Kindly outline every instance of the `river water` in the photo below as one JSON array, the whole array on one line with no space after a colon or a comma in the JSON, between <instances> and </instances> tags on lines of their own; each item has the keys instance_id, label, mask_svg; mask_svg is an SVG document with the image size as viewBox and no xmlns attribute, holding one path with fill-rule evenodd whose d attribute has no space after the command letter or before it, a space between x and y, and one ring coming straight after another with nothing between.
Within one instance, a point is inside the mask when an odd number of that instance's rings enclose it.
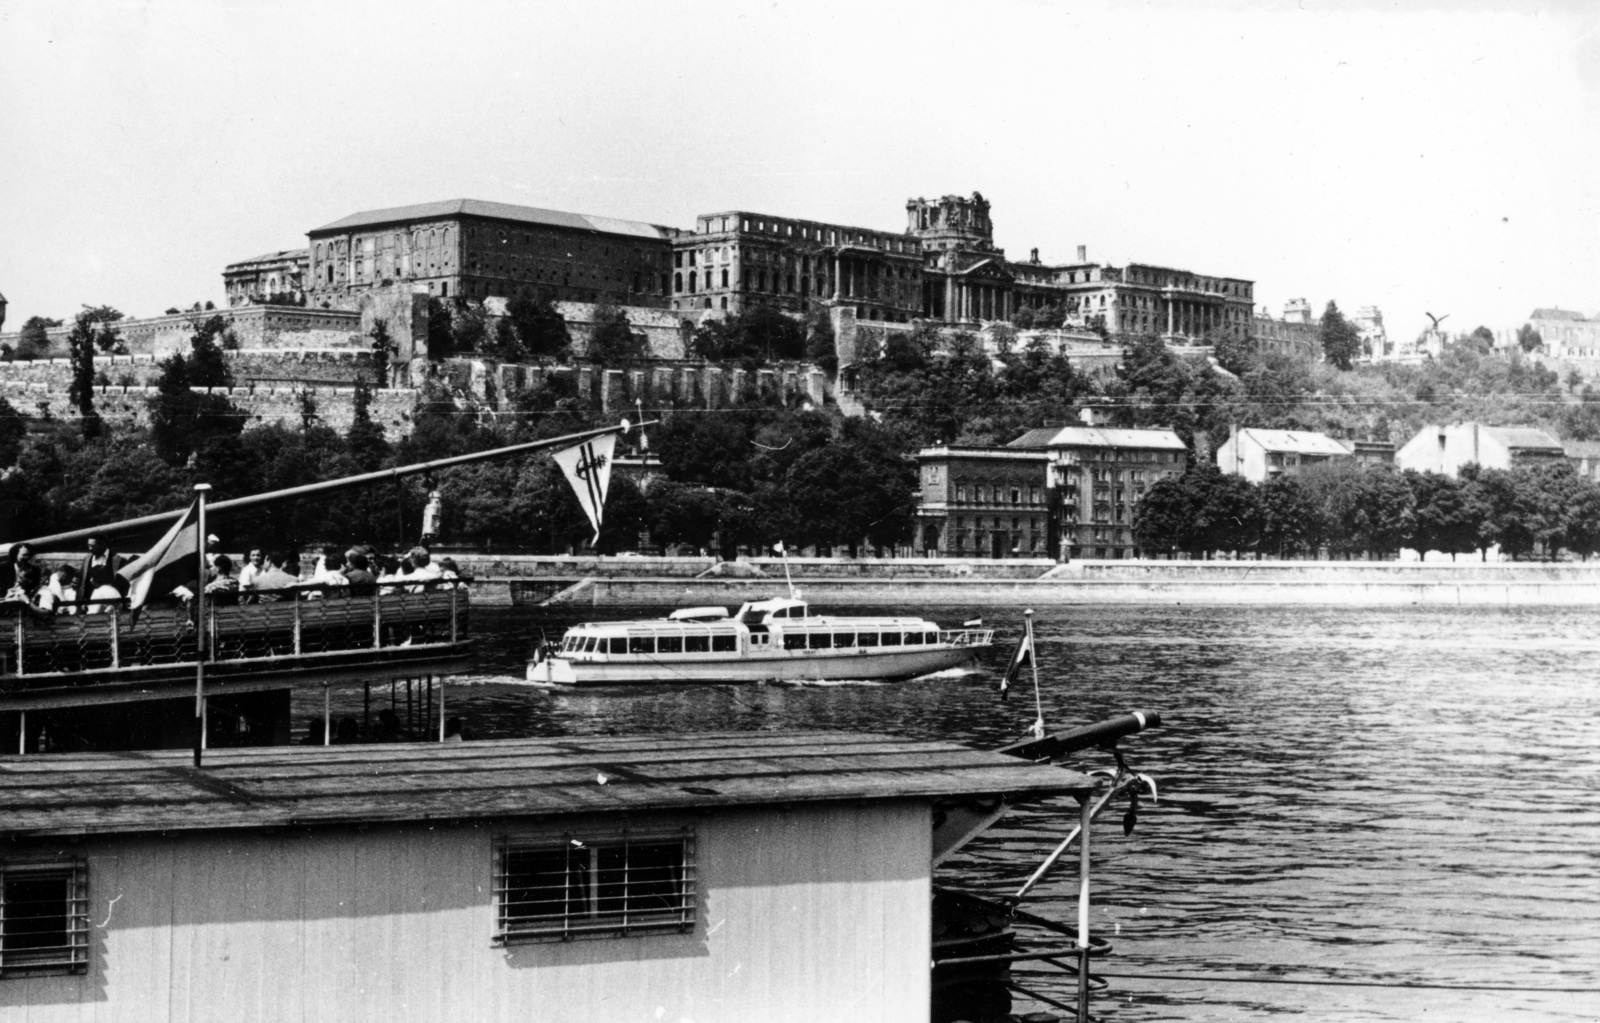
<instances>
[{"instance_id":1,"label":"river water","mask_svg":"<svg viewBox=\"0 0 1600 1023\"><path fill-rule=\"evenodd\" d=\"M1094 832L1094 927L1116 945L1100 971L1206 975L1206 982L1115 978L1094 1011L1114 1020L1233 1020L1285 1015L1344 1020L1445 1019L1600 1020L1600 993L1516 993L1224 983L1221 978L1324 978L1396 983L1600 988L1600 611L1585 609L1090 607L1042 608L1035 617L1044 715L1052 731L1134 709L1159 709L1165 726L1123 742L1130 766L1157 777L1162 802L1143 806L1131 837L1122 834L1120 805L1101 819ZM844 728L992 747L1022 734L1034 716L1031 685L999 701L994 670L894 684L764 685L554 691L513 684L542 627L553 638L575 619L535 608L474 609L480 666L471 678L451 682L449 705L478 737L743 729ZM1077 804L1065 801L1019 814L940 869L940 879L978 890L1012 889L1071 826ZM1075 920L1075 865L1068 865L1032 895L1025 908L1067 922ZM1018 967L1019 982L1069 1002L1073 985L1047 968ZM984 612L1007 646L1021 630L1021 611ZM920 613L912 608L838 608L841 613ZM360 695L344 693L340 708L353 710ZM1096 753L1082 767L1110 766Z\"/></svg>"}]
</instances>

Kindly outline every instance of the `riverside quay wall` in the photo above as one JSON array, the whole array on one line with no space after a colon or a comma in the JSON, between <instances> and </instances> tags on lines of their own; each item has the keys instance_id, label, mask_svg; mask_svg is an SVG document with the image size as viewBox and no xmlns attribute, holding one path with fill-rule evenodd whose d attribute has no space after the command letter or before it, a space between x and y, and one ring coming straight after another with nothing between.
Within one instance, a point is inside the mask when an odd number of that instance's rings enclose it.
<instances>
[{"instance_id":1,"label":"riverside quay wall","mask_svg":"<svg viewBox=\"0 0 1600 1023\"><path fill-rule=\"evenodd\" d=\"M1079 561L1062 565L1043 560L917 559L790 559L789 570L795 586L818 606L916 605L958 607L1070 604L1334 605L1372 606L1435 605L1531 606L1600 605L1600 564L1326 562ZM492 557L455 553L457 561L486 601L576 607L736 605L786 592L783 562L769 558L720 563L708 558Z\"/></svg>"}]
</instances>

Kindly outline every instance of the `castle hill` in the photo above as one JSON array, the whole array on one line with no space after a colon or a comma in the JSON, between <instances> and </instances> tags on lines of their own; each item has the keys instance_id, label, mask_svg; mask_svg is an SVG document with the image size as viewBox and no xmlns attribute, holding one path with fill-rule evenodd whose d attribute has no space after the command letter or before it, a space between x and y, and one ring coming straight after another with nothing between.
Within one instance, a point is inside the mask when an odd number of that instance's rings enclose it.
<instances>
[{"instance_id":1,"label":"castle hill","mask_svg":"<svg viewBox=\"0 0 1600 1023\"><path fill-rule=\"evenodd\" d=\"M1600 322L1559 308L1535 308L1525 322L1450 333L1436 322L1390 335L1380 309L1289 301L1278 316L1256 305L1248 268L1095 263L1081 242L1069 263L1015 257L996 245L990 199L978 193L907 199L897 230L741 210L707 213L680 227L466 198L360 211L305 231L305 244L226 264L219 297L145 317L94 304L0 334L5 532L11 539L169 508L201 478L233 496L582 429L630 415L661 421L619 452L609 525L594 541L571 497L538 466L481 466L376 491L359 507L274 517L249 542L305 550L338 529L416 535L434 493L437 542L461 553L585 557L623 553L757 563L779 542L815 558L1011 563L1001 574L1029 579L1084 562L1143 560L1382 562L1584 560L1600 547Z\"/></svg>"}]
</instances>

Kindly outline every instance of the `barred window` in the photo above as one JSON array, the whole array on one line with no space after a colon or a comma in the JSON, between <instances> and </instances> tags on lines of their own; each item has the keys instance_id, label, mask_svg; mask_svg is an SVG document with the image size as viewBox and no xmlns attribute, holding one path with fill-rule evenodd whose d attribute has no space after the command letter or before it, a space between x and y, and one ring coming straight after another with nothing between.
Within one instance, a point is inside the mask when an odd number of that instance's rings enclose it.
<instances>
[{"instance_id":1,"label":"barred window","mask_svg":"<svg viewBox=\"0 0 1600 1023\"><path fill-rule=\"evenodd\" d=\"M64 858L35 862L10 860L0 861L0 979L28 975L86 973L88 961L87 872L85 860Z\"/></svg>"},{"instance_id":2,"label":"barred window","mask_svg":"<svg viewBox=\"0 0 1600 1023\"><path fill-rule=\"evenodd\" d=\"M544 840L502 837L498 843L496 869L497 924L494 939L497 944L692 932L697 917L693 830L685 828L677 830L626 832L610 837L586 838L570 833Z\"/></svg>"}]
</instances>

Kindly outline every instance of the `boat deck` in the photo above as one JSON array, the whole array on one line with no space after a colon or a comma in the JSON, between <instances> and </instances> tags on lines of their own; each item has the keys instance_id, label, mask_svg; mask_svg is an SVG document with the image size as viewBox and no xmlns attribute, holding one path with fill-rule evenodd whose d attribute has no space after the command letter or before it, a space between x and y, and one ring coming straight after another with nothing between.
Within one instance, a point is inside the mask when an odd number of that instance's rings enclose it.
<instances>
[{"instance_id":1,"label":"boat deck","mask_svg":"<svg viewBox=\"0 0 1600 1023\"><path fill-rule=\"evenodd\" d=\"M207 605L205 668L208 687L238 692L283 686L298 681L330 681L416 671L442 671L464 664L470 653L468 593L460 585L431 585L421 591L352 597L333 588L325 597L316 586L281 591L282 600L233 606ZM183 686L192 687L199 658L197 623L190 608L155 607L133 612L114 602L73 604L74 614L46 614L16 605L0 610L0 711L120 700L164 698Z\"/></svg>"}]
</instances>

